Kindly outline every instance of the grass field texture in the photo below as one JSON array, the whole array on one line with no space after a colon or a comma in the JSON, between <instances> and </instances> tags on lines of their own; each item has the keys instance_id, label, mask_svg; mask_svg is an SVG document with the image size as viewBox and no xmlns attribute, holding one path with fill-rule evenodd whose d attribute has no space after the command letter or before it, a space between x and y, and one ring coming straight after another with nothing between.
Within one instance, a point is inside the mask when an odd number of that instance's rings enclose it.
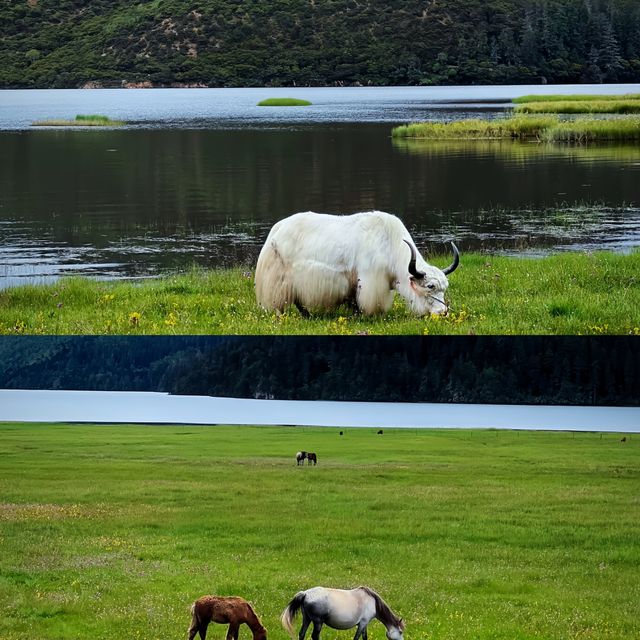
<instances>
[{"instance_id":1,"label":"grass field texture","mask_svg":"<svg viewBox=\"0 0 640 640\"><path fill-rule=\"evenodd\" d=\"M351 429L291 428L56 425L1 424L0 429L0 550L0 637L4 640L119 639L161 640L186 637L190 603L202 594L241 595L251 600L273 640L287 640L278 616L298 589L319 585L350 587L365 584L377 590L407 623L406 640L616 640L639 637L640 565L640 438L610 434L474 431L435 431ZM294 454L300 449L318 452L318 467L295 467ZM352 633L324 628L323 640L351 639ZM370 640L384 640L384 628L375 620L370 626ZM224 638L223 627L211 626L210 637ZM243 626L240 640L252 637Z\"/></svg>"},{"instance_id":2,"label":"grass field texture","mask_svg":"<svg viewBox=\"0 0 640 640\"><path fill-rule=\"evenodd\" d=\"M540 259L523 259L463 253L460 267L451 277L447 298L451 306L448 317L415 318L398 295L390 312L382 316L363 317L344 305L333 313L304 318L293 308L281 315L265 312L258 307L255 298L252 272L239 269L224 271L194 271L188 274L141 282L104 282L85 278L65 279L53 285L18 287L0 291L0 334L226 334L388 335L395 334L429 335L448 334L607 334L640 335L640 251L629 255L565 253ZM442 267L450 262L450 256L438 256L431 262ZM557 220L558 234L562 234L562 220Z\"/></svg>"}]
</instances>

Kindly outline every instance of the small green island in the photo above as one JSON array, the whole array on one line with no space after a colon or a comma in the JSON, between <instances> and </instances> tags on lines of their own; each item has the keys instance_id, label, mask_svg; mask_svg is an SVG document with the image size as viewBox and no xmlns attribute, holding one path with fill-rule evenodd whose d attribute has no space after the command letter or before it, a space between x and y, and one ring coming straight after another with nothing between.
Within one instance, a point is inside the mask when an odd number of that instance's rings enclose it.
<instances>
[{"instance_id":1,"label":"small green island","mask_svg":"<svg viewBox=\"0 0 640 640\"><path fill-rule=\"evenodd\" d=\"M96 114L92 114L90 115L76 115L74 120L53 119L33 122L31 126L48 127L46 126L59 127L63 126L67 127L108 126L112 127L117 126L124 126L125 121L111 120L108 116Z\"/></svg>"},{"instance_id":2,"label":"small green island","mask_svg":"<svg viewBox=\"0 0 640 640\"><path fill-rule=\"evenodd\" d=\"M450 139L500 139L533 140L547 142L634 141L640 139L640 116L624 114L640 113L640 94L630 94L623 96L586 96L582 95L552 96L525 96L515 99L514 115L489 120L470 119L447 122L422 122L395 127L392 132L393 138ZM559 114L576 114L575 118L561 118ZM606 114L595 117L590 114Z\"/></svg>"},{"instance_id":3,"label":"small green island","mask_svg":"<svg viewBox=\"0 0 640 640\"><path fill-rule=\"evenodd\" d=\"M291 98L270 98L260 101L256 106L310 106L312 103L309 101L303 99Z\"/></svg>"},{"instance_id":4,"label":"small green island","mask_svg":"<svg viewBox=\"0 0 640 640\"><path fill-rule=\"evenodd\" d=\"M640 113L640 94L610 95L595 95L572 94L568 95L529 95L518 97L511 101L516 105L514 111L518 113L537 113L578 114L590 113L613 114L629 114Z\"/></svg>"}]
</instances>

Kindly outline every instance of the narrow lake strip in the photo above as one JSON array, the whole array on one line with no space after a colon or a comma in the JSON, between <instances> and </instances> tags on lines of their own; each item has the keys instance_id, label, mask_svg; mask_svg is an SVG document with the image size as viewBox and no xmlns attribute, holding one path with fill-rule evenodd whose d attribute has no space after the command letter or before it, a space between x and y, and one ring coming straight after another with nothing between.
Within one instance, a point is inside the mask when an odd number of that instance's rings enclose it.
<instances>
[{"instance_id":1,"label":"narrow lake strip","mask_svg":"<svg viewBox=\"0 0 640 640\"><path fill-rule=\"evenodd\" d=\"M230 425L278 425L387 428L458 428L617 432L640 432L640 407L611 407L401 403L267 400L227 398L200 396L180 396L151 392L55 391L43 390L0 390L0 422L62 422Z\"/></svg>"}]
</instances>

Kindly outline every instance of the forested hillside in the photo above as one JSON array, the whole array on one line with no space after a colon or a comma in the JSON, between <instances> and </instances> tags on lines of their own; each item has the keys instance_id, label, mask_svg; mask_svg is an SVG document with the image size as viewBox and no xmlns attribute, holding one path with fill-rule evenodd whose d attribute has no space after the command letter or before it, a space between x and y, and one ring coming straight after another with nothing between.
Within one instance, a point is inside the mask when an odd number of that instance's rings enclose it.
<instances>
[{"instance_id":1,"label":"forested hillside","mask_svg":"<svg viewBox=\"0 0 640 640\"><path fill-rule=\"evenodd\" d=\"M0 343L0 388L164 391L172 393L254 398L427 402L458 402L599 405L640 405L640 340L634 337L495 337L389 338L263 337L75 337L5 337Z\"/></svg>"},{"instance_id":2,"label":"forested hillside","mask_svg":"<svg viewBox=\"0 0 640 640\"><path fill-rule=\"evenodd\" d=\"M121 0L9 0L0 6L0 87L50 87L119 86L136 82L150 85L265 86L469 84L511 83L640 82L640 2L634 0L255 0L248 2L224 0L145 0L133 3Z\"/></svg>"}]
</instances>

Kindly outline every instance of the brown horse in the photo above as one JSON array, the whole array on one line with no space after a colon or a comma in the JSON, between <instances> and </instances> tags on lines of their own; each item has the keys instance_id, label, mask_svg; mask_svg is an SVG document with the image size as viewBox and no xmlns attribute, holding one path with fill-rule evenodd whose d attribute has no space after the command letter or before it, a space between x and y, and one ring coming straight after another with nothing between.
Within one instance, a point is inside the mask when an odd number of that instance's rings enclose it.
<instances>
[{"instance_id":1,"label":"brown horse","mask_svg":"<svg viewBox=\"0 0 640 640\"><path fill-rule=\"evenodd\" d=\"M253 640L267 640L266 630L253 609L249 603L241 597L233 596L227 597L207 595L195 601L191 607L192 619L191 625L188 631L188 639L192 640L198 632L202 640L206 639L207 628L210 622L229 625L225 640L238 640L239 626L244 623L248 625L253 634Z\"/></svg>"}]
</instances>

